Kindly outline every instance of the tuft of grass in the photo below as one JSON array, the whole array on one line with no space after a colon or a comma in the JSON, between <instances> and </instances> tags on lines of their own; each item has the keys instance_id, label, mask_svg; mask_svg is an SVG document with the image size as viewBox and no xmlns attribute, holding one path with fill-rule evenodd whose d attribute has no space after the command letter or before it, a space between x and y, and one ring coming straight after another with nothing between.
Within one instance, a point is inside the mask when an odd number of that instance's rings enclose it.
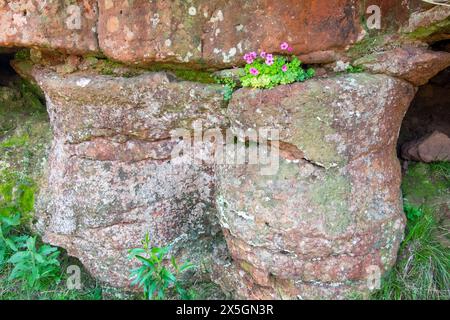
<instances>
[{"instance_id":1,"label":"tuft of grass","mask_svg":"<svg viewBox=\"0 0 450 320\"><path fill-rule=\"evenodd\" d=\"M442 214L438 199L446 199L450 191L450 162L441 162L429 164L418 163L410 166L402 185L405 198L405 210L408 220L405 238L400 248L397 264L383 279L381 289L373 295L373 299L388 300L450 300L450 248L442 242L442 238L449 238L449 228L441 224L440 219Z\"/></svg>"},{"instance_id":2,"label":"tuft of grass","mask_svg":"<svg viewBox=\"0 0 450 320\"><path fill-rule=\"evenodd\" d=\"M374 296L375 299L388 300L446 300L450 299L450 252L448 248L444 248L434 237L434 233L439 227L435 218L430 210L425 210L424 216L416 222L409 223L406 237L400 248L399 256L399 260L393 270L391 270L383 280L381 289Z\"/></svg>"}]
</instances>

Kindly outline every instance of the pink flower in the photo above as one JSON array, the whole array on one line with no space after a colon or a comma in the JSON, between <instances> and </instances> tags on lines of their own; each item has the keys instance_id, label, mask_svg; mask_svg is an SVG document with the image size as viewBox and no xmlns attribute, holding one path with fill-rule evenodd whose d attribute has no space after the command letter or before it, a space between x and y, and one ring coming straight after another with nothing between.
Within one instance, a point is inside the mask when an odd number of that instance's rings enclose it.
<instances>
[{"instance_id":1,"label":"pink flower","mask_svg":"<svg viewBox=\"0 0 450 320\"><path fill-rule=\"evenodd\" d=\"M259 71L255 68L250 68L250 73L255 76L259 74Z\"/></svg>"},{"instance_id":2,"label":"pink flower","mask_svg":"<svg viewBox=\"0 0 450 320\"><path fill-rule=\"evenodd\" d=\"M260 53L260 57L264 59L265 58L266 58L267 53L263 51Z\"/></svg>"},{"instance_id":3,"label":"pink flower","mask_svg":"<svg viewBox=\"0 0 450 320\"><path fill-rule=\"evenodd\" d=\"M292 47L288 47L287 51L288 49L288 52L292 52L293 50L293 48Z\"/></svg>"},{"instance_id":4,"label":"pink flower","mask_svg":"<svg viewBox=\"0 0 450 320\"><path fill-rule=\"evenodd\" d=\"M266 57L265 63L270 66L273 65L274 61L273 56L272 54L267 54Z\"/></svg>"},{"instance_id":5,"label":"pink flower","mask_svg":"<svg viewBox=\"0 0 450 320\"><path fill-rule=\"evenodd\" d=\"M254 60L251 55L247 53L247 54L244 55L244 59L247 63L248 64L254 63L253 62Z\"/></svg>"},{"instance_id":6,"label":"pink flower","mask_svg":"<svg viewBox=\"0 0 450 320\"><path fill-rule=\"evenodd\" d=\"M287 65L283 65L282 70L284 72L286 72L288 70L288 66Z\"/></svg>"},{"instance_id":7,"label":"pink flower","mask_svg":"<svg viewBox=\"0 0 450 320\"><path fill-rule=\"evenodd\" d=\"M283 42L280 47L282 50L287 50L289 48L289 44L287 42Z\"/></svg>"},{"instance_id":8,"label":"pink flower","mask_svg":"<svg viewBox=\"0 0 450 320\"><path fill-rule=\"evenodd\" d=\"M256 52L250 52L249 55L254 59L256 59L258 55L257 54Z\"/></svg>"}]
</instances>

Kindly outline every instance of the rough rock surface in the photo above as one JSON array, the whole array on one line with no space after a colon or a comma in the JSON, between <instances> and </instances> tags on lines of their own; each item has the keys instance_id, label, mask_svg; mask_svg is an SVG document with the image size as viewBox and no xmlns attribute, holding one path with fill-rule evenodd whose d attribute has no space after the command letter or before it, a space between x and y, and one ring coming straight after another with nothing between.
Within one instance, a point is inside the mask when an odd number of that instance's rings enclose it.
<instances>
[{"instance_id":1,"label":"rough rock surface","mask_svg":"<svg viewBox=\"0 0 450 320\"><path fill-rule=\"evenodd\" d=\"M239 60L246 51L261 48L271 51L279 51L280 38L291 42L297 54L343 47L357 39L359 30L357 13L352 1L340 0L333 6L315 1L306 1L300 2L289 0L270 2L264 0L250 1L197 0L188 2L182 1L134 1L132 5L126 1L100 0L99 39L102 50L110 57L123 61L140 63L154 60L184 63L192 62L219 65L228 65Z\"/></svg>"},{"instance_id":2,"label":"rough rock surface","mask_svg":"<svg viewBox=\"0 0 450 320\"><path fill-rule=\"evenodd\" d=\"M402 31L412 33L413 36L420 39L425 39L435 41L443 40L449 38L448 32L446 32L450 26L450 7L446 6L437 5L427 10L419 10L411 14L408 22Z\"/></svg>"},{"instance_id":3,"label":"rough rock surface","mask_svg":"<svg viewBox=\"0 0 450 320\"><path fill-rule=\"evenodd\" d=\"M420 86L426 84L430 78L432 78L442 70L450 66L450 53L432 51L425 48L411 47L402 47L390 51L372 54L355 61L354 65L362 66L367 70L376 73L386 74L403 79L410 82L416 86Z\"/></svg>"},{"instance_id":4,"label":"rough rock surface","mask_svg":"<svg viewBox=\"0 0 450 320\"><path fill-rule=\"evenodd\" d=\"M31 46L50 49L79 54L83 54L98 51L98 46L96 32L96 25L98 18L97 2L89 0L67 1L50 1L12 0L10 1L0 0L0 46L9 47L31 47Z\"/></svg>"},{"instance_id":5,"label":"rough rock surface","mask_svg":"<svg viewBox=\"0 0 450 320\"><path fill-rule=\"evenodd\" d=\"M243 62L241 58L246 51L261 49L271 52L279 52L280 41L288 41L293 45L293 54L299 54L306 63L313 62L318 63L333 60L333 52L338 51L355 42L361 33L360 14L366 10L358 1L344 0L334 1L332 5L325 1L308 0L304 1L286 0L272 1L262 0L250 1L244 0L228 1L222 0L164 1L152 1L140 0L132 2L117 0L100 0L99 39L101 49L109 57L130 63L142 63L146 61L160 61L213 66L229 65ZM381 6L385 12L396 11L396 22L406 18L407 6L391 0L380 0L371 2ZM386 18L383 22L393 21Z\"/></svg>"},{"instance_id":6,"label":"rough rock surface","mask_svg":"<svg viewBox=\"0 0 450 320\"><path fill-rule=\"evenodd\" d=\"M148 73L137 77L127 78L113 77L90 74L75 74L63 77L44 69L36 68L33 74L45 92L54 138L49 161L48 183L42 187L37 208L38 227L43 234L44 241L66 248L71 255L78 257L95 277L116 287L127 287L130 267L127 257L128 249L138 247L145 234L149 232L154 247L173 244L177 255L183 260L188 259L199 265L214 244L210 234L214 234L213 183L212 169L199 163L182 163L189 154L171 159L171 151L177 142L170 139L170 131L179 128L192 130L193 121L202 121L205 127L220 127L225 125L223 114L223 100L220 86L177 81L164 73Z\"/></svg>"},{"instance_id":7,"label":"rough rock surface","mask_svg":"<svg viewBox=\"0 0 450 320\"><path fill-rule=\"evenodd\" d=\"M439 161L450 161L450 138L446 134L436 131L431 134L424 137L416 141L412 141L403 145L402 148L402 156L404 159L429 163Z\"/></svg>"},{"instance_id":8,"label":"rough rock surface","mask_svg":"<svg viewBox=\"0 0 450 320\"><path fill-rule=\"evenodd\" d=\"M393 265L396 253L403 236L404 220L400 190L401 175L396 153L396 141L402 119L415 93L414 87L406 82L382 75L357 74L306 82L262 91L241 89L233 96L228 113L231 120L231 128L239 135L249 129L266 128L279 129L281 144L279 171L274 175L261 175L261 165L233 166L218 166L218 180L216 201L220 220L232 258L231 265L224 262L216 267L216 279L227 290L233 291L237 297L257 299L280 298L347 298L354 294L367 294L370 273L377 268L382 273Z\"/></svg>"},{"instance_id":9,"label":"rough rock surface","mask_svg":"<svg viewBox=\"0 0 450 320\"><path fill-rule=\"evenodd\" d=\"M259 0L253 1L241 0L229 1L223 0L157 1L139 0L84 0L70 1L18 0L0 2L0 46L34 47L80 54L102 51L109 58L128 63L146 64L151 62L180 63L213 68L241 63L244 51L262 49L277 53L281 41L289 41L293 47L293 53L300 55L305 63L321 63L334 61L337 57L336 53L341 52L365 35L360 17L370 15L366 13L368 5L352 0L337 0L331 5L326 1L308 0L304 1L286 0L275 1ZM391 0L373 0L370 5L379 5L383 13L382 28L397 27L408 18L408 3Z\"/></svg>"}]
</instances>

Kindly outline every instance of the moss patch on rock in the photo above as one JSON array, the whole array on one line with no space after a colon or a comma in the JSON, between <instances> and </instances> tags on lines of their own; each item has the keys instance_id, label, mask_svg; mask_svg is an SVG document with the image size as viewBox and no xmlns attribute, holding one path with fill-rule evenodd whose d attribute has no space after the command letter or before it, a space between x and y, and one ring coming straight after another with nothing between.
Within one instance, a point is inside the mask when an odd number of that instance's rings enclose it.
<instances>
[{"instance_id":1,"label":"moss patch on rock","mask_svg":"<svg viewBox=\"0 0 450 320\"><path fill-rule=\"evenodd\" d=\"M16 174L21 177L33 180L37 180L41 175L47 152L51 139L51 132L47 114L45 108L39 99L22 80L18 82L18 87L0 87L0 170L9 175Z\"/></svg>"},{"instance_id":2,"label":"moss patch on rock","mask_svg":"<svg viewBox=\"0 0 450 320\"><path fill-rule=\"evenodd\" d=\"M409 37L413 39L424 40L430 40L441 34L446 34L450 33L450 17L446 19L427 26L420 27L408 34L408 38Z\"/></svg>"}]
</instances>

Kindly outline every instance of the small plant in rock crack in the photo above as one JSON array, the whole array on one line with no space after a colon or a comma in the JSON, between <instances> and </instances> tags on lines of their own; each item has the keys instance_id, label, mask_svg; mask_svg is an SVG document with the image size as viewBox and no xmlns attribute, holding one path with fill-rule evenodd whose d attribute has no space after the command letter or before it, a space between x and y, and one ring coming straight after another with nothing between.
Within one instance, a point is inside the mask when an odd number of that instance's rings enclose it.
<instances>
[{"instance_id":1,"label":"small plant in rock crack","mask_svg":"<svg viewBox=\"0 0 450 320\"><path fill-rule=\"evenodd\" d=\"M218 83L223 85L224 89L223 93L225 102L226 101L230 101L232 97L233 93L237 86L237 84L235 80L231 78L224 77L224 78L219 77L215 77L215 81Z\"/></svg>"},{"instance_id":2,"label":"small plant in rock crack","mask_svg":"<svg viewBox=\"0 0 450 320\"><path fill-rule=\"evenodd\" d=\"M258 53L254 52L247 53L244 57L245 62L246 60L245 73L240 79L243 87L261 88L265 89L274 87L278 85L283 85L298 82L302 82L314 76L315 74L315 70L311 68L306 70L302 68L302 63L298 58L294 56L289 60L288 58L281 56L275 56L272 54L262 51ZM286 42L281 44L281 50L291 52L292 49Z\"/></svg>"},{"instance_id":3,"label":"small plant in rock crack","mask_svg":"<svg viewBox=\"0 0 450 320\"><path fill-rule=\"evenodd\" d=\"M27 289L40 289L48 287L51 284L59 281L61 276L60 271L60 263L58 259L60 253L57 248L47 245L43 245L37 248L36 243L36 237L28 237L23 239L22 243L18 245L19 248L16 253L9 258L8 263L12 264L13 268L9 276L9 280L21 280Z\"/></svg>"},{"instance_id":4,"label":"small plant in rock crack","mask_svg":"<svg viewBox=\"0 0 450 320\"><path fill-rule=\"evenodd\" d=\"M360 73L364 72L364 71L363 67L359 66L356 66L350 65L346 68L346 72L349 73Z\"/></svg>"},{"instance_id":5,"label":"small plant in rock crack","mask_svg":"<svg viewBox=\"0 0 450 320\"><path fill-rule=\"evenodd\" d=\"M180 276L185 272L195 267L189 262L179 265L174 256L170 259L167 257L171 249L171 246L161 247L151 247L148 233L142 243L144 248L138 248L130 250L129 255L129 259L137 259L141 264L141 266L131 271L132 284L144 289L144 298L151 300L162 300L166 298L169 293L175 293L181 300L188 300L194 298L193 292L184 288Z\"/></svg>"}]
</instances>

